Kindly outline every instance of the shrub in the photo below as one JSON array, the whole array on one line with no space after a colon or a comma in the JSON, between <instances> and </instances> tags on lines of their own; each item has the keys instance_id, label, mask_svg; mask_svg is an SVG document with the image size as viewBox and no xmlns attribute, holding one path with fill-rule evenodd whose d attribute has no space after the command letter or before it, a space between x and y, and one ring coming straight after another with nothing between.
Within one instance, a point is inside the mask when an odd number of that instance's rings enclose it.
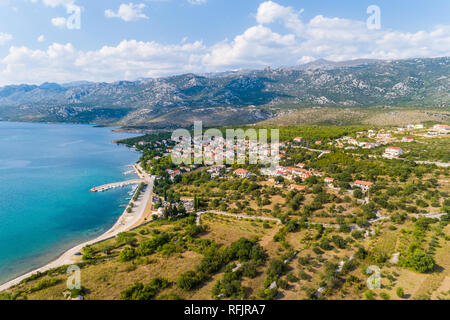
<instances>
[{"instance_id":1,"label":"shrub","mask_svg":"<svg viewBox=\"0 0 450 320\"><path fill-rule=\"evenodd\" d=\"M136 283L131 287L120 293L121 298L125 300L149 300L153 298L160 290L167 288L168 284L168 280L161 278L154 278L149 284L144 286L142 283Z\"/></svg>"},{"instance_id":2,"label":"shrub","mask_svg":"<svg viewBox=\"0 0 450 320\"><path fill-rule=\"evenodd\" d=\"M256 240L249 240L245 238L242 238L237 241L231 244L231 252L234 258L238 259L239 261L244 262L251 260L256 261L265 261L266 255L264 249L258 244Z\"/></svg>"},{"instance_id":3,"label":"shrub","mask_svg":"<svg viewBox=\"0 0 450 320\"><path fill-rule=\"evenodd\" d=\"M367 300L374 300L375 296L375 293L373 291L369 290L365 292L364 295L364 299Z\"/></svg>"},{"instance_id":4,"label":"shrub","mask_svg":"<svg viewBox=\"0 0 450 320\"><path fill-rule=\"evenodd\" d=\"M136 256L136 251L132 248L127 247L120 252L118 260L122 262L127 262L133 260Z\"/></svg>"},{"instance_id":5,"label":"shrub","mask_svg":"<svg viewBox=\"0 0 450 320\"><path fill-rule=\"evenodd\" d=\"M187 291L192 290L202 282L203 278L203 276L193 271L187 271L179 276L177 282L177 286L182 289Z\"/></svg>"},{"instance_id":6,"label":"shrub","mask_svg":"<svg viewBox=\"0 0 450 320\"><path fill-rule=\"evenodd\" d=\"M279 291L275 288L273 289L263 289L258 292L259 297L263 299L264 300L272 300L277 296L278 292Z\"/></svg>"},{"instance_id":7,"label":"shrub","mask_svg":"<svg viewBox=\"0 0 450 320\"><path fill-rule=\"evenodd\" d=\"M405 295L404 290L403 288L399 287L396 289L396 293L399 298L404 298Z\"/></svg>"},{"instance_id":8,"label":"shrub","mask_svg":"<svg viewBox=\"0 0 450 320\"><path fill-rule=\"evenodd\" d=\"M291 283L298 282L299 279L294 275L295 274L290 273L286 276L286 280Z\"/></svg>"},{"instance_id":9,"label":"shrub","mask_svg":"<svg viewBox=\"0 0 450 320\"><path fill-rule=\"evenodd\" d=\"M244 264L241 269L243 277L244 276L250 278L255 278L257 275L258 274L256 266L254 263L249 262L249 263Z\"/></svg>"},{"instance_id":10,"label":"shrub","mask_svg":"<svg viewBox=\"0 0 450 320\"><path fill-rule=\"evenodd\" d=\"M435 263L434 259L429 254L425 253L422 249L417 248L408 253L407 257L403 260L402 264L405 266L410 268L417 272L421 273L425 273L433 270Z\"/></svg>"},{"instance_id":11,"label":"shrub","mask_svg":"<svg viewBox=\"0 0 450 320\"><path fill-rule=\"evenodd\" d=\"M390 300L390 298L389 294L388 294L384 292L382 292L381 294L380 292L380 297L384 300Z\"/></svg>"},{"instance_id":12,"label":"shrub","mask_svg":"<svg viewBox=\"0 0 450 320\"><path fill-rule=\"evenodd\" d=\"M356 231L353 231L351 235L352 235L353 238L359 240L357 239L362 239L364 236L363 232L358 230L354 230Z\"/></svg>"},{"instance_id":13,"label":"shrub","mask_svg":"<svg viewBox=\"0 0 450 320\"><path fill-rule=\"evenodd\" d=\"M302 280L309 280L310 278L310 277L305 271L301 270L300 272L299 270L299 278Z\"/></svg>"}]
</instances>

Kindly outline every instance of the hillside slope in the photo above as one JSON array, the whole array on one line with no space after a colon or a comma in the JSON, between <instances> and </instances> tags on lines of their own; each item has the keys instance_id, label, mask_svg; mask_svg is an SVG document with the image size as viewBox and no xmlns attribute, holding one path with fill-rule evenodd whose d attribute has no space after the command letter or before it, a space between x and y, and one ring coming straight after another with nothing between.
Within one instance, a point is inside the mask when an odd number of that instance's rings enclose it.
<instances>
[{"instance_id":1,"label":"hillside slope","mask_svg":"<svg viewBox=\"0 0 450 320\"><path fill-rule=\"evenodd\" d=\"M287 105L298 106L357 107L378 105L448 107L450 103L450 57L430 59L416 59L393 61L363 60L336 63L323 60L301 66L275 69L251 70L204 75L188 74L156 79L146 79L133 82L123 81L112 83L93 83L83 82L64 85L45 83L41 85L15 85L0 88L0 119L6 120L75 122L109 124L118 124L123 126L166 127L182 125L186 119L205 119L213 124L252 123L271 118L274 114L261 107Z\"/></svg>"}]
</instances>

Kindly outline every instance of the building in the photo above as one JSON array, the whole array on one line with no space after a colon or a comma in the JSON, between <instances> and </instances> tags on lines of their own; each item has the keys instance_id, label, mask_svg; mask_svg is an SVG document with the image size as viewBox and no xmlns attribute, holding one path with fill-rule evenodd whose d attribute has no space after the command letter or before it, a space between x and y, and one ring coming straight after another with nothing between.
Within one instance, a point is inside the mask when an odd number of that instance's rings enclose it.
<instances>
[{"instance_id":1,"label":"building","mask_svg":"<svg viewBox=\"0 0 450 320\"><path fill-rule=\"evenodd\" d=\"M303 163L298 163L296 166L303 169L303 167L304 169L306 165Z\"/></svg>"},{"instance_id":2,"label":"building","mask_svg":"<svg viewBox=\"0 0 450 320\"><path fill-rule=\"evenodd\" d=\"M164 208L162 207L159 208L152 211L152 215L155 215L159 217L162 217L164 212Z\"/></svg>"},{"instance_id":3,"label":"building","mask_svg":"<svg viewBox=\"0 0 450 320\"><path fill-rule=\"evenodd\" d=\"M215 165L213 166L206 171L209 173L210 173L212 179L213 178L220 177L221 176L220 174L221 170L226 168L225 165Z\"/></svg>"},{"instance_id":4,"label":"building","mask_svg":"<svg viewBox=\"0 0 450 320\"><path fill-rule=\"evenodd\" d=\"M374 184L374 183L366 181L358 180L354 182L354 186L359 188L363 190L361 191L367 192Z\"/></svg>"},{"instance_id":5,"label":"building","mask_svg":"<svg viewBox=\"0 0 450 320\"><path fill-rule=\"evenodd\" d=\"M170 176L171 175L177 176L182 174L183 173L179 170L175 170L167 169L166 170Z\"/></svg>"},{"instance_id":6,"label":"building","mask_svg":"<svg viewBox=\"0 0 450 320\"><path fill-rule=\"evenodd\" d=\"M358 145L364 149L372 149L376 147L377 145L373 143L366 142L362 142Z\"/></svg>"},{"instance_id":7,"label":"building","mask_svg":"<svg viewBox=\"0 0 450 320\"><path fill-rule=\"evenodd\" d=\"M302 191L306 189L306 188L307 187L293 184L291 185L290 185L289 189L291 190Z\"/></svg>"},{"instance_id":8,"label":"building","mask_svg":"<svg viewBox=\"0 0 450 320\"><path fill-rule=\"evenodd\" d=\"M391 137L391 134L387 133L379 133L377 136L377 139L381 139L386 140L391 139L392 135ZM381 130L379 131L381 132Z\"/></svg>"},{"instance_id":9,"label":"building","mask_svg":"<svg viewBox=\"0 0 450 320\"><path fill-rule=\"evenodd\" d=\"M404 137L402 140L402 142L413 142L416 140L412 137Z\"/></svg>"},{"instance_id":10,"label":"building","mask_svg":"<svg viewBox=\"0 0 450 320\"><path fill-rule=\"evenodd\" d=\"M316 141L315 144L318 145L322 145L323 144L322 141Z\"/></svg>"},{"instance_id":11,"label":"building","mask_svg":"<svg viewBox=\"0 0 450 320\"><path fill-rule=\"evenodd\" d=\"M334 178L326 177L324 180L325 183L329 185L332 185L333 184L335 180Z\"/></svg>"},{"instance_id":12,"label":"building","mask_svg":"<svg viewBox=\"0 0 450 320\"><path fill-rule=\"evenodd\" d=\"M388 157L397 157L403 154L403 150L402 148L392 147L387 147L385 151L385 155Z\"/></svg>"},{"instance_id":13,"label":"building","mask_svg":"<svg viewBox=\"0 0 450 320\"><path fill-rule=\"evenodd\" d=\"M304 180L305 180L312 176L312 172L307 170L303 172L300 176L301 179Z\"/></svg>"},{"instance_id":14,"label":"building","mask_svg":"<svg viewBox=\"0 0 450 320\"><path fill-rule=\"evenodd\" d=\"M297 137L292 141L299 143L303 143L304 142L304 138L302 137Z\"/></svg>"},{"instance_id":15,"label":"building","mask_svg":"<svg viewBox=\"0 0 450 320\"><path fill-rule=\"evenodd\" d=\"M450 133L450 126L446 125L445 125L439 124L441 125L436 125L432 128L436 130L437 130L438 133L442 134L446 134Z\"/></svg>"},{"instance_id":16,"label":"building","mask_svg":"<svg viewBox=\"0 0 450 320\"><path fill-rule=\"evenodd\" d=\"M239 177L242 178L246 178L250 176L250 172L248 170L242 169L238 169L234 171L234 174Z\"/></svg>"}]
</instances>

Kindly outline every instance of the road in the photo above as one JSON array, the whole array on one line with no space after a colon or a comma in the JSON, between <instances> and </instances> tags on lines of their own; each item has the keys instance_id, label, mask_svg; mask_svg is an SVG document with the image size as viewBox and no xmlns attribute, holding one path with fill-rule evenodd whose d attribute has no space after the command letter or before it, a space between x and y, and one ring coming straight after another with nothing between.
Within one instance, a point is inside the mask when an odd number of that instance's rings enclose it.
<instances>
[{"instance_id":1,"label":"road","mask_svg":"<svg viewBox=\"0 0 450 320\"><path fill-rule=\"evenodd\" d=\"M450 167L450 163L439 162L423 161L415 161L417 165L418 164L430 164L435 165L439 167L447 168Z\"/></svg>"},{"instance_id":2,"label":"road","mask_svg":"<svg viewBox=\"0 0 450 320\"><path fill-rule=\"evenodd\" d=\"M282 223L280 219L268 217L254 216L249 216L241 214L235 214L217 211L209 210L211 211L201 211L197 212L197 217L196 224L200 226L200 219L203 214L209 213L236 218L267 221L272 221L276 222L280 225Z\"/></svg>"}]
</instances>

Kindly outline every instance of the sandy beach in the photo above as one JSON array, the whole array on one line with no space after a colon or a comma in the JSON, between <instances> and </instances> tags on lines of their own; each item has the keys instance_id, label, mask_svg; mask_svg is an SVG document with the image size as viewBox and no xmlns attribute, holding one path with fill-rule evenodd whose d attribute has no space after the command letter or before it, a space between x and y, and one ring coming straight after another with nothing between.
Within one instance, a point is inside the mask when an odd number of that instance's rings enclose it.
<instances>
[{"instance_id":1,"label":"sandy beach","mask_svg":"<svg viewBox=\"0 0 450 320\"><path fill-rule=\"evenodd\" d=\"M112 228L100 236L94 239L78 245L63 253L59 258L38 269L34 270L12 280L0 286L0 292L8 289L18 284L23 280L39 272L43 273L43 272L66 265L71 265L79 262L79 256L74 255L79 252L85 247L107 240L116 236L120 233L128 231L136 227L145 221L146 211L148 211L148 207L153 191L155 177L148 175L139 164L133 166L136 173L140 178L145 180L148 184L146 190L140 197L138 201L134 202L135 205L131 213L124 212Z\"/></svg>"}]
</instances>

